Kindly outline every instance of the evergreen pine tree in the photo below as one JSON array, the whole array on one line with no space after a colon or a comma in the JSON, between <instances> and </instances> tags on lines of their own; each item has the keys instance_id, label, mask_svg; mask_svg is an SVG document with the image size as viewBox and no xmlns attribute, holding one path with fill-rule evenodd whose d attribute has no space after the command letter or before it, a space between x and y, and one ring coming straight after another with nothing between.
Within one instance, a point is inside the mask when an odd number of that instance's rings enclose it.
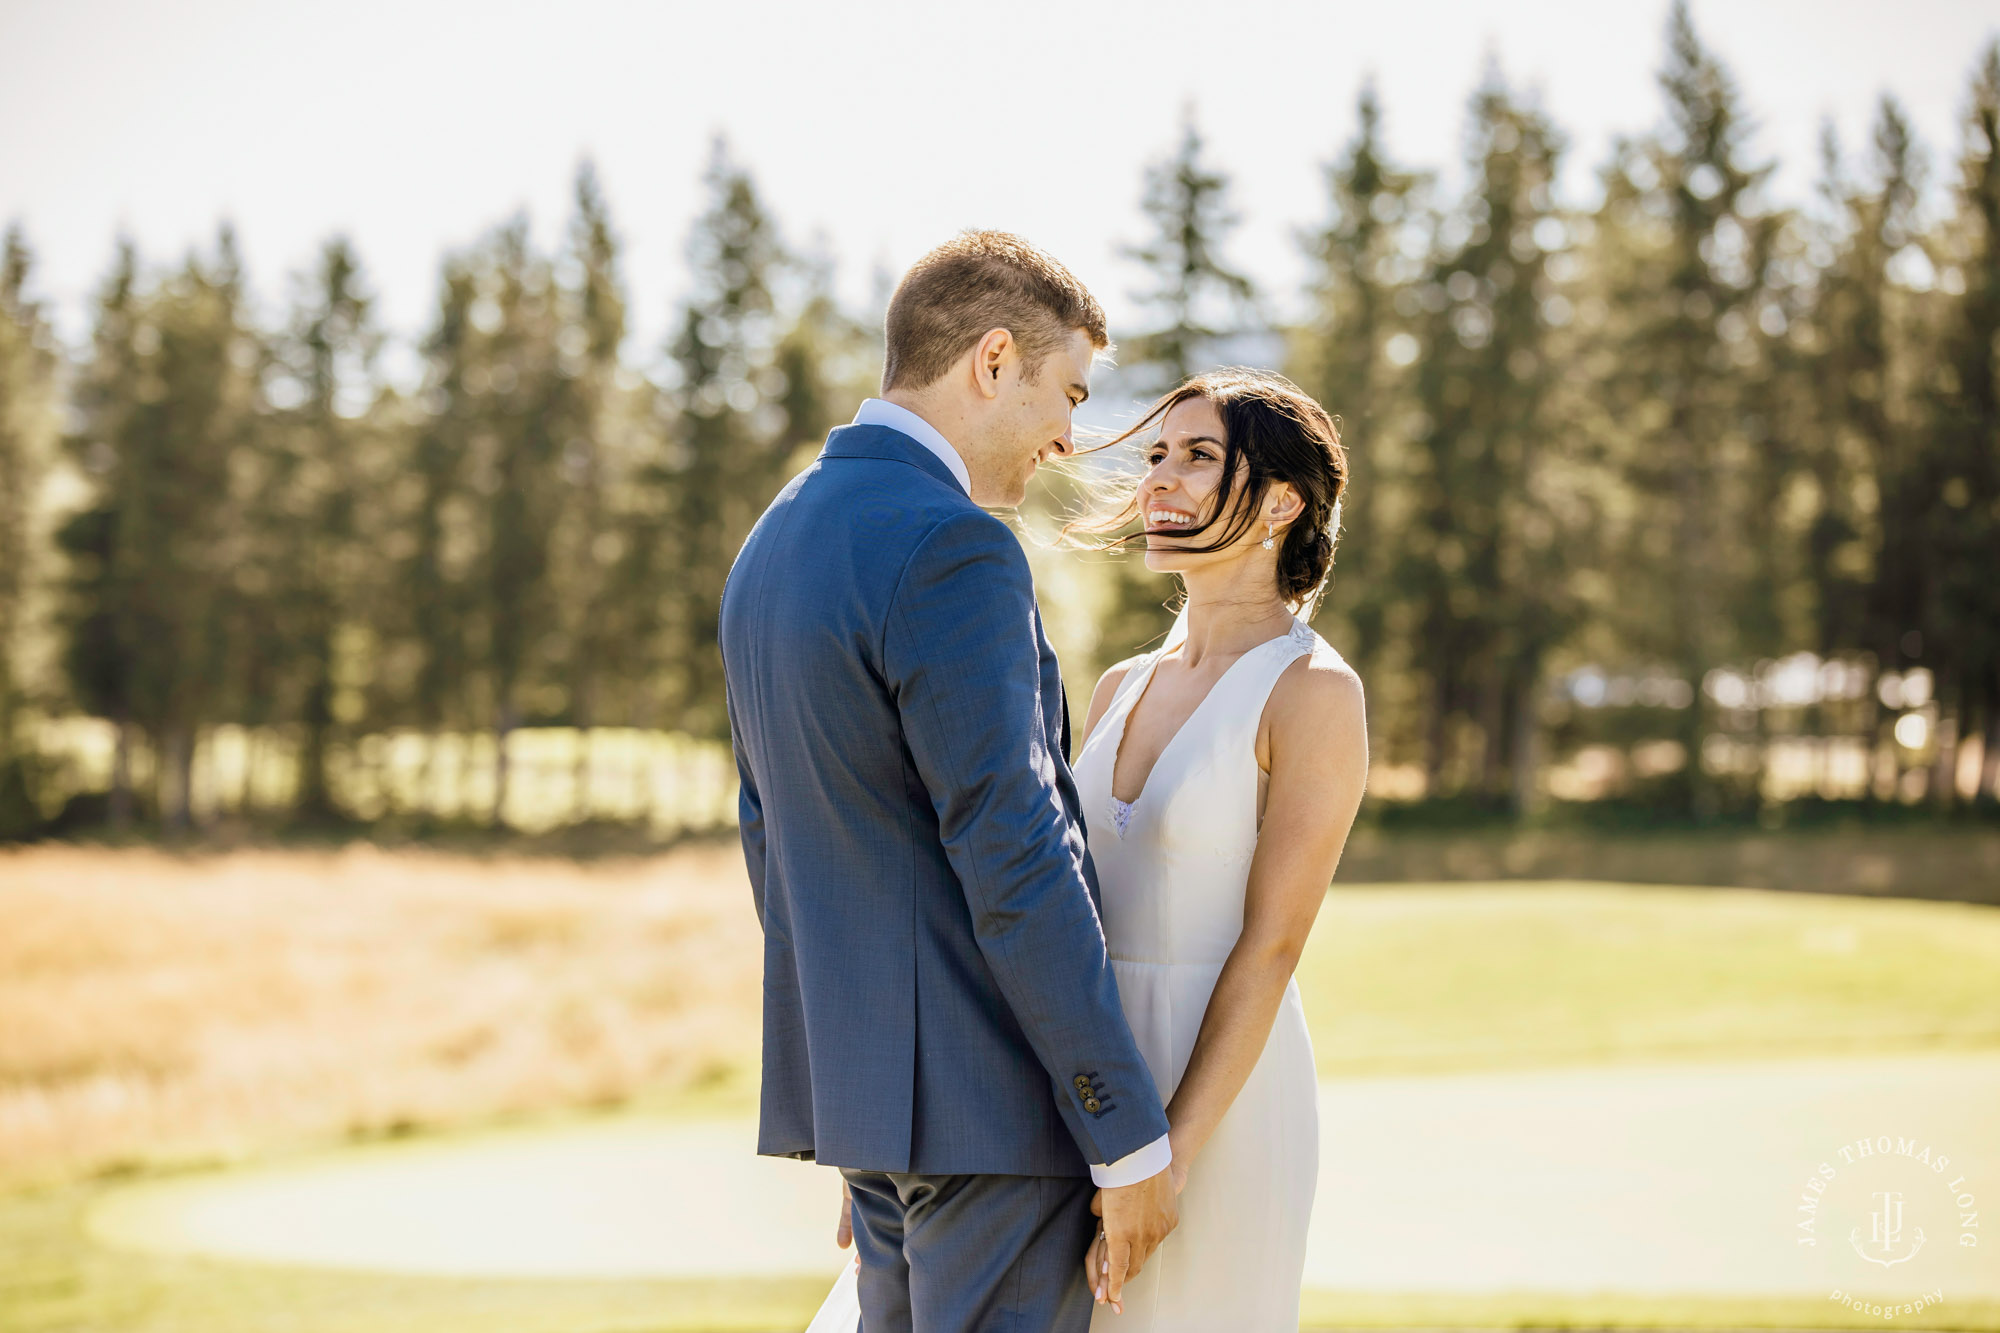
<instances>
[{"instance_id":1,"label":"evergreen pine tree","mask_svg":"<svg viewBox=\"0 0 2000 1333\"><path fill-rule=\"evenodd\" d=\"M627 306L618 264L618 244L595 168L587 162L578 169L566 268L571 276L563 293L563 325L558 333L559 373L569 382L567 438L563 445L562 480L568 498L559 548L560 599L569 651L567 692L569 718L578 735L572 786L572 817L589 815L592 729L600 723L607 686L634 669L629 642L617 633L617 616L607 604L612 585L612 568L621 553L614 493L620 474L615 435L625 417L620 372Z\"/></svg>"},{"instance_id":2,"label":"evergreen pine tree","mask_svg":"<svg viewBox=\"0 0 2000 1333\"><path fill-rule=\"evenodd\" d=\"M100 303L97 336L77 402L83 428L71 443L93 485L90 499L66 525L59 541L71 558L66 665L73 689L87 708L111 718L121 731L112 787L114 823L128 815L129 726L143 731L154 759L153 800L167 828L183 828L191 818L194 746L203 727L219 720L234 646L228 640L232 569L240 550L241 513L232 484L231 458L245 447L261 405L255 371L260 356L244 320L240 268L231 234L224 229L213 264L194 257L150 292L139 292L136 256L125 245Z\"/></svg>"},{"instance_id":3,"label":"evergreen pine tree","mask_svg":"<svg viewBox=\"0 0 2000 1333\"><path fill-rule=\"evenodd\" d=\"M1343 527L1351 536L1341 542L1327 603L1348 628L1342 646L1370 681L1371 732L1384 749L1401 750L1408 738L1390 736L1392 720L1411 712L1392 682L1409 682L1413 673L1391 657L1390 628L1398 593L1389 575L1406 525L1392 521L1398 450L1406 432L1406 367L1418 345L1408 331L1427 233L1419 208L1423 179L1390 163L1381 136L1381 109L1372 83L1358 95L1356 135L1325 174L1331 215L1323 229L1307 238L1311 270L1308 318L1292 339L1292 375L1337 421L1350 470L1342 501Z\"/></svg>"},{"instance_id":4,"label":"evergreen pine tree","mask_svg":"<svg viewBox=\"0 0 2000 1333\"><path fill-rule=\"evenodd\" d=\"M1557 295L1546 273L1547 253L1563 248L1565 231L1551 198L1560 143L1545 117L1514 102L1495 73L1473 98L1471 190L1444 222L1424 295L1421 346L1413 387L1418 414L1405 451L1404 495L1415 539L1399 542L1391 587L1416 594L1417 619L1410 658L1431 686L1426 761L1434 791L1458 735L1468 739L1456 776L1458 784L1519 812L1532 798L1539 728L1537 704L1545 658L1578 617L1567 575L1580 551L1574 499L1582 475L1564 456L1566 441L1554 418L1555 369L1549 344Z\"/></svg>"},{"instance_id":5,"label":"evergreen pine tree","mask_svg":"<svg viewBox=\"0 0 2000 1333\"><path fill-rule=\"evenodd\" d=\"M1809 537L1810 562L1817 586L1819 652L1873 650L1884 663L1894 662L1916 600L1904 590L1916 570L1903 547L1912 537L1905 512L1911 457L1910 424L1893 390L1899 376L1892 360L1900 349L1892 325L1907 333L1908 311L1897 311L1889 269L1894 258L1911 241L1918 184L1907 124L1894 102L1884 98L1876 131L1873 179L1860 183L1846 179L1830 127L1825 144L1822 195L1834 214L1829 223L1832 262L1818 273L1814 305L1804 314L1811 339L1807 390L1821 411L1803 453L1813 476L1819 504ZM1876 493L1871 504L1858 482Z\"/></svg>"},{"instance_id":6,"label":"evergreen pine tree","mask_svg":"<svg viewBox=\"0 0 2000 1333\"><path fill-rule=\"evenodd\" d=\"M134 503L133 467L119 464L138 453L138 391L142 354L157 346L157 333L141 333L136 252L130 241L120 241L113 269L97 298L91 352L81 368L72 403L80 428L64 442L91 488L90 501L65 520L56 541L67 562L61 616L64 633L63 665L71 696L88 712L108 719L114 727L114 744L107 815L113 829L125 829L134 815L133 746L135 680L141 644L132 590L134 560L121 511Z\"/></svg>"},{"instance_id":7,"label":"evergreen pine tree","mask_svg":"<svg viewBox=\"0 0 2000 1333\"><path fill-rule=\"evenodd\" d=\"M671 459L672 516L678 563L662 586L674 589L680 656L675 703L679 727L693 735L718 738L727 734L719 643L719 613L723 586L739 545L782 481L790 449L782 410L771 401L780 385L773 361L778 334L774 291L785 254L749 176L717 141L707 171L710 204L696 225L690 247L694 278L692 298L682 310L671 352L679 376L673 403L677 410Z\"/></svg>"},{"instance_id":8,"label":"evergreen pine tree","mask_svg":"<svg viewBox=\"0 0 2000 1333\"><path fill-rule=\"evenodd\" d=\"M789 475L810 462L832 428L849 417L856 403L873 392L881 371L880 351L869 331L842 310L833 289L834 263L823 252L800 262L804 293L774 353L774 364L780 389L774 401L782 413L782 472Z\"/></svg>"},{"instance_id":9,"label":"evergreen pine tree","mask_svg":"<svg viewBox=\"0 0 2000 1333\"><path fill-rule=\"evenodd\" d=\"M1868 168L1859 181L1849 175L1830 125L1822 138L1821 216L1799 249L1808 278L1782 293L1762 312L1777 384L1788 384L1789 452L1812 500L1799 548L1800 573L1812 605L1811 647L1823 656L1866 655L1882 666L1901 667L1905 638L1920 620L1926 539L1920 527L1921 410L1914 386L1932 337L1922 303L1890 277L1897 257L1916 241L1920 166L1906 119L1892 99L1882 99ZM1901 756L1869 691L1859 710L1873 721L1876 751L1895 765Z\"/></svg>"},{"instance_id":10,"label":"evergreen pine tree","mask_svg":"<svg viewBox=\"0 0 2000 1333\"><path fill-rule=\"evenodd\" d=\"M1983 731L1986 738L1985 779L2000 775L1993 753L2000 747L2000 583L1993 575L2000 567L2000 41L1985 50L1972 85L1951 237L1954 286L1963 288L1945 314L1942 349L1933 381L1938 390L1929 456L1918 492L1925 502L1920 522L1930 566L1923 617L1921 661L1932 670L1942 720L1931 782L1932 798L1945 806L1955 801L1956 736L1950 724L1967 733Z\"/></svg>"},{"instance_id":11,"label":"evergreen pine tree","mask_svg":"<svg viewBox=\"0 0 2000 1333\"><path fill-rule=\"evenodd\" d=\"M482 501L481 559L473 597L477 625L484 635L485 703L496 748L496 772L491 820L501 824L510 799L512 733L526 720L555 721L566 703L559 680L563 648L559 599L551 576L555 541L568 499L562 477L563 447L575 419L575 392L559 366L560 299L548 261L531 250L525 218L503 227L484 250L480 294L470 313L478 340L478 430L473 438L472 481Z\"/></svg>"},{"instance_id":12,"label":"evergreen pine tree","mask_svg":"<svg viewBox=\"0 0 2000 1333\"><path fill-rule=\"evenodd\" d=\"M470 630L477 535L468 483L474 439L479 432L479 397L473 386L487 382L487 371L477 364L473 308L478 298L476 272L463 256L453 256L444 262L434 325L423 342L426 370L419 417L405 435L412 494L406 518L407 535L394 576L401 616L391 632L413 658L407 707L409 721L427 736L419 804L435 804L443 779L438 763L445 734L476 725L469 688L476 652Z\"/></svg>"},{"instance_id":13,"label":"evergreen pine tree","mask_svg":"<svg viewBox=\"0 0 2000 1333\"><path fill-rule=\"evenodd\" d=\"M1753 326L1773 220L1755 211L1753 189L1769 170L1742 162L1744 127L1734 83L1694 33L1685 5L1677 0L1670 18L1668 59L1661 77L1670 116L1666 134L1640 144L1624 144L1607 176L1595 258L1608 315L1594 332L1607 350L1597 385L1630 498L1615 575L1622 591L1608 606L1623 641L1638 655L1667 663L1694 691L1693 703L1671 713L1684 762L1659 795L1664 804L1705 817L1717 812L1728 794L1707 764L1702 745L1715 716L1705 684L1711 671L1771 637L1774 628L1755 614L1769 515L1756 504L1768 450L1768 424L1746 409L1745 374L1759 360ZM1738 775L1737 798L1754 796L1756 773Z\"/></svg>"},{"instance_id":14,"label":"evergreen pine tree","mask_svg":"<svg viewBox=\"0 0 2000 1333\"><path fill-rule=\"evenodd\" d=\"M1222 259L1222 242L1239 221L1228 205L1228 178L1204 164L1202 140L1190 111L1174 154L1148 168L1142 207L1155 234L1144 244L1126 247L1126 254L1146 268L1151 284L1138 297L1159 319L1155 328L1135 340L1127 365L1153 368L1154 387L1162 392L1212 364L1207 358L1215 340L1239 331L1255 297L1251 281Z\"/></svg>"},{"instance_id":15,"label":"evergreen pine tree","mask_svg":"<svg viewBox=\"0 0 2000 1333\"><path fill-rule=\"evenodd\" d=\"M1219 339L1244 331L1256 297L1251 282L1223 259L1223 241L1238 222L1228 203L1228 177L1205 164L1202 141L1190 110L1174 152L1146 168L1142 208L1154 231L1144 244L1124 247L1126 255L1144 267L1150 282L1137 296L1156 321L1151 330L1131 340L1121 359L1122 369L1134 373L1144 392L1159 393L1216 364L1211 358ZM1174 584L1143 567L1143 538L1129 538L1102 566L1111 593L1096 627L1106 663L1154 645L1173 624L1169 603Z\"/></svg>"},{"instance_id":16,"label":"evergreen pine tree","mask_svg":"<svg viewBox=\"0 0 2000 1333\"><path fill-rule=\"evenodd\" d=\"M19 226L12 226L0 243L0 840L23 836L41 821L35 802L37 755L21 724L29 693L23 674L23 650L42 561L35 503L57 434L58 350L46 316L26 291L32 260Z\"/></svg>"},{"instance_id":17,"label":"evergreen pine tree","mask_svg":"<svg viewBox=\"0 0 2000 1333\"><path fill-rule=\"evenodd\" d=\"M382 500L367 470L370 427L362 419L380 392L373 365L381 340L373 326L357 257L344 237L325 243L314 271L302 280L291 319L274 359L287 406L265 430L271 471L264 520L278 526L275 550L279 565L271 596L281 610L277 618L303 740L294 815L318 823L337 816L328 783L329 744L337 724L336 695L341 687L343 631L377 628L371 623L382 581L376 567L379 548L367 526L380 517Z\"/></svg>"}]
</instances>

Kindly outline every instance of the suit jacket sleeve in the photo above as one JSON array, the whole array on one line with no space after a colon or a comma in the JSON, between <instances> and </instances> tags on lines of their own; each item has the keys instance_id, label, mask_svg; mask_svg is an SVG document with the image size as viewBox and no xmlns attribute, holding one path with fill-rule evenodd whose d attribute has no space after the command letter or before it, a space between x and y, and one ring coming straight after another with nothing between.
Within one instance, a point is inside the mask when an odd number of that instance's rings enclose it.
<instances>
[{"instance_id":1,"label":"suit jacket sleeve","mask_svg":"<svg viewBox=\"0 0 2000 1333\"><path fill-rule=\"evenodd\" d=\"M739 831L755 906L761 927L764 919L766 858L765 828L759 791L743 741L744 731L739 721L734 694L727 689L725 675L725 695L735 761L740 780L739 799Z\"/></svg>"},{"instance_id":2,"label":"suit jacket sleeve","mask_svg":"<svg viewBox=\"0 0 2000 1333\"><path fill-rule=\"evenodd\" d=\"M1094 902L1085 878L1083 834L1062 798L1057 756L1050 752L1051 719L1044 717L1034 594L1026 558L1006 527L984 513L968 512L945 520L920 543L902 574L885 630L883 657L887 684L895 695L907 744L936 811L942 842L963 890L980 949L1021 1027L1050 1076L1066 1122L1089 1163L1113 1162L1167 1134L1168 1125L1153 1083L1124 1018Z\"/></svg>"}]
</instances>

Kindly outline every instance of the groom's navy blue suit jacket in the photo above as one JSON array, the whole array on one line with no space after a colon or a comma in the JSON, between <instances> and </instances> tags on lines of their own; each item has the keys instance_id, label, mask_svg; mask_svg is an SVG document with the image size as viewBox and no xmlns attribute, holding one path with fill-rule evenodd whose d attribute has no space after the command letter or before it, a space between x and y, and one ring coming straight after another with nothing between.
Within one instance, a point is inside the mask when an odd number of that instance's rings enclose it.
<instances>
[{"instance_id":1,"label":"groom's navy blue suit jacket","mask_svg":"<svg viewBox=\"0 0 2000 1333\"><path fill-rule=\"evenodd\" d=\"M765 939L761 1152L871 1171L1076 1176L1142 1148L1168 1131L1159 1099L1123 1016L1098 917L1097 888L1065 749L1065 710L1056 660L1042 628L1026 560L1010 529L970 501L942 462L918 442L886 426L836 428L819 457L775 498L740 550L722 600L721 637L741 795L741 837Z\"/></svg>"}]
</instances>

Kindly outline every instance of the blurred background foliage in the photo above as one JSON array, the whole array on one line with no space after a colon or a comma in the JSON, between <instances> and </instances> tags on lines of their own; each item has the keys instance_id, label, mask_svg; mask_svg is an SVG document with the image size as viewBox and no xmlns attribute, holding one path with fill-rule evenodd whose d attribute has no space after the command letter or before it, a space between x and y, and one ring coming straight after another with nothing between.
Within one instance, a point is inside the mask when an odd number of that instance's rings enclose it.
<instances>
[{"instance_id":1,"label":"blurred background foliage","mask_svg":"<svg viewBox=\"0 0 2000 1333\"><path fill-rule=\"evenodd\" d=\"M1125 404L1224 360L1282 366L1340 418L1353 470L1335 579L1317 625L1367 680L1376 766L1366 819L1380 823L1785 823L1819 812L1900 819L1992 815L2000 770L2000 47L1971 62L1961 142L1929 150L1885 98L1869 144L1825 143L1818 191L1802 201L1771 198L1730 78L1677 8L1663 58L1659 130L1615 145L1588 207L1555 197L1564 133L1494 70L1469 99L1462 190L1386 153L1373 94L1363 94L1353 140L1329 146L1324 217L1300 235L1313 272L1301 320L1283 323L1230 260L1229 178L1188 117L1178 148L1143 181L1148 328L1125 331L1107 399ZM258 322L230 232L173 267L121 246L99 288L88 346L61 347L37 302L29 238L10 229L0 265L0 834L348 827L422 838L458 828L679 834L733 817L715 616L730 559L763 506L877 382L880 312L842 309L829 257L788 241L745 167L718 141L688 251L693 281L664 348L631 345L617 229L589 164L578 172L568 233L545 246L516 218L442 260L419 387L388 382L363 257L337 236L293 283L282 319ZM1048 537L1082 487L1061 477L1022 516L1073 693L1164 630L1166 587L1127 558L1054 551Z\"/></svg>"}]
</instances>

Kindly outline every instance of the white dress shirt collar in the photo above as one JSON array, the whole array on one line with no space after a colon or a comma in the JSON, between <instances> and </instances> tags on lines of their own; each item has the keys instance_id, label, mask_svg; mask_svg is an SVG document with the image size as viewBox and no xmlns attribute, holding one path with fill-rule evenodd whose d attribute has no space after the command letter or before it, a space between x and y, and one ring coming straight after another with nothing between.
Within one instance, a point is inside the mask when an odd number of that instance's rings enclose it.
<instances>
[{"instance_id":1,"label":"white dress shirt collar","mask_svg":"<svg viewBox=\"0 0 2000 1333\"><path fill-rule=\"evenodd\" d=\"M916 440L943 461L963 490L970 494L970 474L960 454L936 428L917 414L901 406L883 399L870 397L861 403L852 424L882 426L896 430Z\"/></svg>"}]
</instances>

